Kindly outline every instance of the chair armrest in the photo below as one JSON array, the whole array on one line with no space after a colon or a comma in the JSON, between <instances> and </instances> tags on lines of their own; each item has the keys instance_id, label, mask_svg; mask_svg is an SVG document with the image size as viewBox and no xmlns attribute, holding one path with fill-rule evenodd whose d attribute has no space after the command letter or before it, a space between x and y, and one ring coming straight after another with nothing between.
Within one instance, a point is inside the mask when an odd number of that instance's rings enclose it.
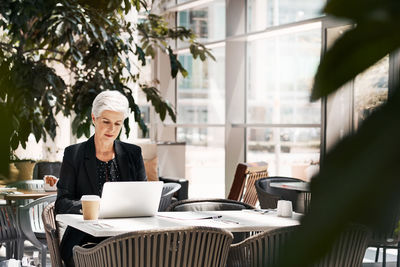
<instances>
[{"instance_id":1,"label":"chair armrest","mask_svg":"<svg viewBox=\"0 0 400 267\"><path fill-rule=\"evenodd\" d=\"M177 191L176 196L178 200L181 200L188 199L188 192L189 182L188 180L184 178L174 177L159 177L159 180L164 182L165 183L174 182L172 183L177 183L181 185L181 188Z\"/></svg>"}]
</instances>

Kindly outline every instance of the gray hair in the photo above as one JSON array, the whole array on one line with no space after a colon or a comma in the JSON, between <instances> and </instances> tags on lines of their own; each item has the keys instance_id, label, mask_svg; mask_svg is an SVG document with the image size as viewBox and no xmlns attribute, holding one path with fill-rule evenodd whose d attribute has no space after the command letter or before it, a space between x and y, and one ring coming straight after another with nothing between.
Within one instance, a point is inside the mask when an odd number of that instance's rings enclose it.
<instances>
[{"instance_id":1,"label":"gray hair","mask_svg":"<svg viewBox=\"0 0 400 267\"><path fill-rule=\"evenodd\" d=\"M121 93L117 91L113 90L108 90L110 91L104 91L97 95L93 102L92 107L92 112L95 118L99 117L104 110L109 110L123 113L125 120L128 116L129 112L129 106L128 99Z\"/></svg>"}]
</instances>

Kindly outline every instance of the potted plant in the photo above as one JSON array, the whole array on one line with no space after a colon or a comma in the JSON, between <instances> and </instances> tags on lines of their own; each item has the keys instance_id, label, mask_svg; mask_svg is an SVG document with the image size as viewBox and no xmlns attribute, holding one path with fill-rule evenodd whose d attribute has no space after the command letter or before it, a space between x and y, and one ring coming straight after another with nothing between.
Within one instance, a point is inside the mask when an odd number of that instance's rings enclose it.
<instances>
[{"instance_id":1,"label":"potted plant","mask_svg":"<svg viewBox=\"0 0 400 267\"><path fill-rule=\"evenodd\" d=\"M186 41L193 56L202 60L213 57L208 49L196 41L192 31L181 27L170 27L163 18L152 13L152 1L128 0L93 1L89 0L44 0L24 1L2 0L0 6L0 103L0 119L5 125L0 134L0 173L5 173L8 168L8 147L15 149L20 145L25 147L29 135L33 133L37 141L50 137L54 139L57 125L55 114L61 112L66 116L75 116L72 125L73 133L79 137L83 135L89 136L91 120L90 116L92 100L102 90L117 90L127 96L131 111L135 114L134 118L144 133L148 130L140 115L140 110L132 95L134 90L141 89L163 121L168 114L175 122L175 112L172 106L161 97L157 89L157 80L149 81L143 79L142 70L158 53L165 53L170 61L171 76L175 78L179 72L186 77L187 72L180 63L173 47L176 40ZM129 123L127 119L124 124L129 135ZM132 15L141 19L131 20Z\"/></svg>"}]
</instances>

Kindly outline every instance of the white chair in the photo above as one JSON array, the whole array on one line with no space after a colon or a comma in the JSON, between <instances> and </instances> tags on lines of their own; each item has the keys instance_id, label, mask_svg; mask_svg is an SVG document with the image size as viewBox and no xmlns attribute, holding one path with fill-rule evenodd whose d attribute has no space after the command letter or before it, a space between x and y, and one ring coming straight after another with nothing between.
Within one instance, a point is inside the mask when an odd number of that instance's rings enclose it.
<instances>
[{"instance_id":1,"label":"white chair","mask_svg":"<svg viewBox=\"0 0 400 267\"><path fill-rule=\"evenodd\" d=\"M47 243L46 238L44 227L42 219L42 213L45 207L52 202L56 201L56 194L51 195L37 199L24 206L20 206L18 209L18 221L19 225L22 235L23 240L29 240L34 246L40 250L41 254L41 266L46 266ZM18 254L23 256L24 245L23 247L23 242L21 242Z\"/></svg>"}]
</instances>

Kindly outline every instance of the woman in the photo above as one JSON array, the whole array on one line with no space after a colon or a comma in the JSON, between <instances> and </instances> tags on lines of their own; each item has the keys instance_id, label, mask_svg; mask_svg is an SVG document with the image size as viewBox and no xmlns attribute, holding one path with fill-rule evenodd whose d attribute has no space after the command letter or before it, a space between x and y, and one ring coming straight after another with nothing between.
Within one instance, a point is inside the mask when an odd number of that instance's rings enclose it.
<instances>
[{"instance_id":1,"label":"woman","mask_svg":"<svg viewBox=\"0 0 400 267\"><path fill-rule=\"evenodd\" d=\"M80 214L82 208L80 200L83 195L97 195L101 196L102 189L105 182L110 181L142 181L146 180L145 170L140 147L115 140L119 134L124 120L128 117L129 106L127 98L117 91L104 91L94 99L92 107L92 119L95 129L95 134L88 141L70 146L65 149L60 174L60 178L57 184L58 191L55 209L57 214L67 213ZM67 227L60 245L61 257L68 266L73 265L72 250L73 246L95 241L97 240L91 236L72 227Z\"/></svg>"}]
</instances>

